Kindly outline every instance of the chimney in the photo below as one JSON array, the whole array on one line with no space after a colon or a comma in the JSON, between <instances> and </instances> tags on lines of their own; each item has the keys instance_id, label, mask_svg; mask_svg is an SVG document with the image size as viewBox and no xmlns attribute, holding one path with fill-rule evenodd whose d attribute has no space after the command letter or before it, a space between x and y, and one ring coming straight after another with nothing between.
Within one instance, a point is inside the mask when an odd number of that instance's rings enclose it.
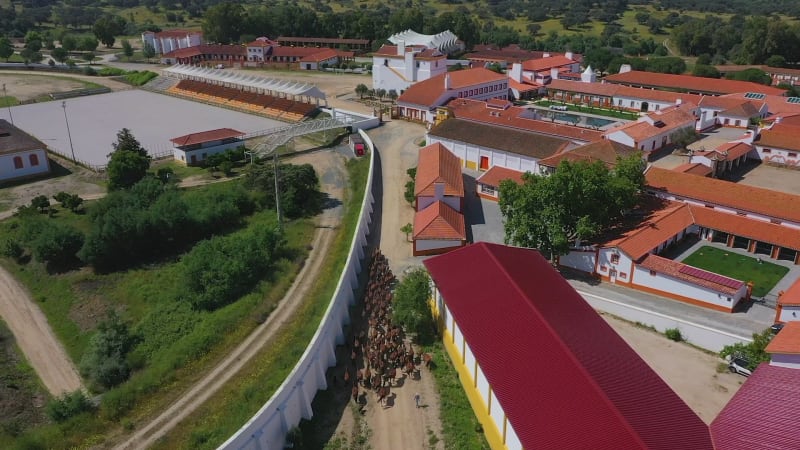
<instances>
[{"instance_id":1,"label":"chimney","mask_svg":"<svg viewBox=\"0 0 800 450\"><path fill-rule=\"evenodd\" d=\"M620 67L619 72L620 74L630 72L632 71L632 68L630 64L622 64Z\"/></svg>"},{"instance_id":2,"label":"chimney","mask_svg":"<svg viewBox=\"0 0 800 450\"><path fill-rule=\"evenodd\" d=\"M405 77L408 81L415 82L417 81L417 70L415 58L415 54L412 50L404 54L404 66Z\"/></svg>"},{"instance_id":3,"label":"chimney","mask_svg":"<svg viewBox=\"0 0 800 450\"><path fill-rule=\"evenodd\" d=\"M569 51L567 52L565 52L565 57L570 60L575 60L573 59L574 55L573 52Z\"/></svg>"},{"instance_id":4,"label":"chimney","mask_svg":"<svg viewBox=\"0 0 800 450\"><path fill-rule=\"evenodd\" d=\"M545 58L547 58L551 56L551 54L547 52L543 53L542 57Z\"/></svg>"},{"instance_id":5,"label":"chimney","mask_svg":"<svg viewBox=\"0 0 800 450\"><path fill-rule=\"evenodd\" d=\"M556 80L559 78L558 73L559 75L559 70L556 68L554 67L550 69L550 74L551 80Z\"/></svg>"},{"instance_id":6,"label":"chimney","mask_svg":"<svg viewBox=\"0 0 800 450\"><path fill-rule=\"evenodd\" d=\"M441 182L436 182L434 185L434 197L433 201L441 201L444 199L445 183Z\"/></svg>"},{"instance_id":7,"label":"chimney","mask_svg":"<svg viewBox=\"0 0 800 450\"><path fill-rule=\"evenodd\" d=\"M681 98L677 98L675 101L675 105L678 106L680 106L682 104L682 100Z\"/></svg>"},{"instance_id":8,"label":"chimney","mask_svg":"<svg viewBox=\"0 0 800 450\"><path fill-rule=\"evenodd\" d=\"M450 90L451 88L451 81L449 73L445 73L444 82L444 86L445 90Z\"/></svg>"},{"instance_id":9,"label":"chimney","mask_svg":"<svg viewBox=\"0 0 800 450\"><path fill-rule=\"evenodd\" d=\"M777 116L774 121L775 124L780 124L782 120L782 116Z\"/></svg>"},{"instance_id":10,"label":"chimney","mask_svg":"<svg viewBox=\"0 0 800 450\"><path fill-rule=\"evenodd\" d=\"M509 73L509 78L519 83L522 83L522 75L523 73L522 68L522 64L520 63L513 63L511 70Z\"/></svg>"},{"instance_id":11,"label":"chimney","mask_svg":"<svg viewBox=\"0 0 800 450\"><path fill-rule=\"evenodd\" d=\"M403 41L398 41L397 46L397 54L401 56L403 56L405 53L405 42Z\"/></svg>"}]
</instances>

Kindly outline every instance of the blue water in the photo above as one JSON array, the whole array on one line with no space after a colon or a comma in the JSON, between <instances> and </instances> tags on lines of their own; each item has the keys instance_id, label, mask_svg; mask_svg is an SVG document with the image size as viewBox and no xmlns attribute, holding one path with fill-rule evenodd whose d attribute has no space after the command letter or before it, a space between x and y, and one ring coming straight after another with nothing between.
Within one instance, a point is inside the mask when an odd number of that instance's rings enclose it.
<instances>
[{"instance_id":1,"label":"blue water","mask_svg":"<svg viewBox=\"0 0 800 450\"><path fill-rule=\"evenodd\" d=\"M592 128L600 128L616 122L616 120L612 120L585 116L569 113L552 111L542 111L542 118L553 118L556 120L569 123L575 125Z\"/></svg>"}]
</instances>

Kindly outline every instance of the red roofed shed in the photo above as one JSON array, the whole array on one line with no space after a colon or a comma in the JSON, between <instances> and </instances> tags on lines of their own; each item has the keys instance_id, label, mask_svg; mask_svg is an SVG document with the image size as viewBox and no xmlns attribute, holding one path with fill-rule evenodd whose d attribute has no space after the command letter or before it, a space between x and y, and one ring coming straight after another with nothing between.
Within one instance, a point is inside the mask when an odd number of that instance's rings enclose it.
<instances>
[{"instance_id":1,"label":"red roofed shed","mask_svg":"<svg viewBox=\"0 0 800 450\"><path fill-rule=\"evenodd\" d=\"M194 165L202 163L208 156L217 153L244 145L242 137L246 134L240 131L229 128L218 129L193 133L171 139L174 147L173 151L175 160L188 165Z\"/></svg>"}]
</instances>

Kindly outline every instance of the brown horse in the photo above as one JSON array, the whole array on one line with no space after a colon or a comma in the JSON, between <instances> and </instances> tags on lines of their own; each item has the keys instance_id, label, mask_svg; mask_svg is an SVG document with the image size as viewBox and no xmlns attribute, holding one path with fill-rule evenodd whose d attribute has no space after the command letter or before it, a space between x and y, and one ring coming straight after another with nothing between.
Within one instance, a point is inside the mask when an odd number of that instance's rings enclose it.
<instances>
[{"instance_id":1,"label":"brown horse","mask_svg":"<svg viewBox=\"0 0 800 450\"><path fill-rule=\"evenodd\" d=\"M354 385L351 392L352 392L352 397L354 402L357 403L358 403L359 390L357 385Z\"/></svg>"},{"instance_id":2,"label":"brown horse","mask_svg":"<svg viewBox=\"0 0 800 450\"><path fill-rule=\"evenodd\" d=\"M422 355L422 359L424 364L426 368L430 368L431 363L433 359L432 355L429 353L425 353Z\"/></svg>"},{"instance_id":3,"label":"brown horse","mask_svg":"<svg viewBox=\"0 0 800 450\"><path fill-rule=\"evenodd\" d=\"M385 404L385 400L388 398L390 391L389 387L381 387L378 391L379 402L382 406Z\"/></svg>"}]
</instances>

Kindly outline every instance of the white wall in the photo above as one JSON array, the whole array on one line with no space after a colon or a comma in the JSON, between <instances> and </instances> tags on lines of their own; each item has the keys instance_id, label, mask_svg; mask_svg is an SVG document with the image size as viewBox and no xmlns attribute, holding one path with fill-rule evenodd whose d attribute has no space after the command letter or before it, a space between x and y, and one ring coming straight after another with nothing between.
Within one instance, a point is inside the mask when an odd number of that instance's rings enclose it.
<instances>
[{"instance_id":1,"label":"white wall","mask_svg":"<svg viewBox=\"0 0 800 450\"><path fill-rule=\"evenodd\" d=\"M438 240L416 239L414 242L414 246L417 251L421 251L437 249L454 248L460 247L463 243L459 240Z\"/></svg>"},{"instance_id":2,"label":"white wall","mask_svg":"<svg viewBox=\"0 0 800 450\"><path fill-rule=\"evenodd\" d=\"M763 161L773 164L787 166L793 168L800 168L800 158L798 158L800 152L761 146L757 144L755 147L759 158ZM764 152L765 148L769 149L769 153Z\"/></svg>"},{"instance_id":3,"label":"white wall","mask_svg":"<svg viewBox=\"0 0 800 450\"><path fill-rule=\"evenodd\" d=\"M476 385L479 393L483 401L484 405L488 406L489 402L489 397L491 389L489 383L484 374L479 364L478 363L476 374ZM493 401L497 401L495 398Z\"/></svg>"},{"instance_id":4,"label":"white wall","mask_svg":"<svg viewBox=\"0 0 800 450\"><path fill-rule=\"evenodd\" d=\"M7 180L48 173L50 169L46 151L42 149L26 151L10 154L0 155L0 180ZM22 161L22 168L16 169L14 163L14 157L20 157ZM38 166L31 166L30 155L35 155L38 159Z\"/></svg>"},{"instance_id":5,"label":"white wall","mask_svg":"<svg viewBox=\"0 0 800 450\"><path fill-rule=\"evenodd\" d=\"M511 423L512 422L508 422L506 434L506 447L510 450L522 450L522 445Z\"/></svg>"},{"instance_id":6,"label":"white wall","mask_svg":"<svg viewBox=\"0 0 800 450\"><path fill-rule=\"evenodd\" d=\"M743 285L735 294L731 296L678 279L665 274L656 272L655 275L651 275L650 270L637 265L634 270L634 284L676 295L682 296L732 310L746 293L746 285Z\"/></svg>"},{"instance_id":7,"label":"white wall","mask_svg":"<svg viewBox=\"0 0 800 450\"><path fill-rule=\"evenodd\" d=\"M713 352L720 352L724 346L739 343L748 343L753 341L749 336L737 335L714 329L679 318L668 316L663 314L588 293L578 291L593 308L616 316L632 322L638 322L648 326L652 326L658 331L663 333L668 328L678 328L686 340L697 346Z\"/></svg>"},{"instance_id":8,"label":"white wall","mask_svg":"<svg viewBox=\"0 0 800 450\"><path fill-rule=\"evenodd\" d=\"M800 321L800 306L784 305L778 318L777 317L777 321L782 322L796 321Z\"/></svg>"},{"instance_id":9,"label":"white wall","mask_svg":"<svg viewBox=\"0 0 800 450\"><path fill-rule=\"evenodd\" d=\"M800 355L794 354L771 354L771 360L770 365L791 368L796 369L800 369Z\"/></svg>"},{"instance_id":10,"label":"white wall","mask_svg":"<svg viewBox=\"0 0 800 450\"><path fill-rule=\"evenodd\" d=\"M363 131L359 131L367 146L372 154L364 199L362 203L359 222L353 238L346 262L334 294L317 331L296 366L278 389L262 408L234 435L218 448L223 450L244 449L280 449L284 447L286 433L293 427L299 424L300 418L310 419L313 414L311 403L317 390L327 388L325 370L336 363L335 346L344 342L343 328L349 321L349 306L355 302L353 289L357 284L359 274L362 268L361 262L365 255L365 248L370 230L374 199L372 189L374 166L374 146L370 138Z\"/></svg>"},{"instance_id":11,"label":"white wall","mask_svg":"<svg viewBox=\"0 0 800 450\"><path fill-rule=\"evenodd\" d=\"M228 149L234 149L240 146L245 146L245 141L237 141L230 143L204 148L189 151L185 151L174 147L173 154L175 160L188 164L190 163L192 154L196 156L196 162L200 163L209 156L214 154L221 153ZM203 154L207 155L204 158Z\"/></svg>"},{"instance_id":12,"label":"white wall","mask_svg":"<svg viewBox=\"0 0 800 450\"><path fill-rule=\"evenodd\" d=\"M559 265L572 268L578 270L589 273L594 273L597 260L597 252L594 250L589 250L585 251L581 250L573 250L566 255L559 256L558 263Z\"/></svg>"},{"instance_id":13,"label":"white wall","mask_svg":"<svg viewBox=\"0 0 800 450\"><path fill-rule=\"evenodd\" d=\"M615 264L611 264L612 256L617 249L611 248L603 248L598 251L596 271L600 276L609 277L611 269L616 269L617 273L615 283L629 283L633 274L633 263L629 256L619 250L619 261Z\"/></svg>"},{"instance_id":14,"label":"white wall","mask_svg":"<svg viewBox=\"0 0 800 450\"><path fill-rule=\"evenodd\" d=\"M480 156L487 156L489 159L489 167L496 166L503 167L522 172L526 172L539 173L538 159L521 155L508 153L459 141L437 137L429 134L425 137L428 144L441 143L446 146L449 150L463 161L465 166L469 163L474 164L477 168L480 163Z\"/></svg>"},{"instance_id":15,"label":"white wall","mask_svg":"<svg viewBox=\"0 0 800 450\"><path fill-rule=\"evenodd\" d=\"M622 131L615 131L606 135L606 138L609 140L627 145L631 147L635 146L635 141L628 135Z\"/></svg>"},{"instance_id":16,"label":"white wall","mask_svg":"<svg viewBox=\"0 0 800 450\"><path fill-rule=\"evenodd\" d=\"M642 103L647 103L648 107L645 111L651 112L666 108L670 106L674 106L674 102L669 102L656 100L642 99L644 98L625 96L613 96L612 98L614 106L641 111Z\"/></svg>"}]
</instances>

